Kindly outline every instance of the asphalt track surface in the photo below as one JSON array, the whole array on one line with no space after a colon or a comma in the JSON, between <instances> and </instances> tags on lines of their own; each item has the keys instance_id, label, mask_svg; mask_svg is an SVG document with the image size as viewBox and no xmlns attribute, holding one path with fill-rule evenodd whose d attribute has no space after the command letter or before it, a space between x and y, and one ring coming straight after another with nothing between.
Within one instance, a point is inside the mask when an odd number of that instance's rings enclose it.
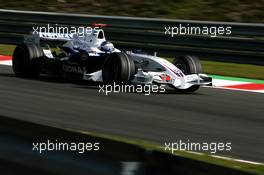
<instances>
[{"instance_id":1,"label":"asphalt track surface","mask_svg":"<svg viewBox=\"0 0 264 175\"><path fill-rule=\"evenodd\" d=\"M166 142L177 142L181 139L182 140L194 142L232 142L232 150L228 152L218 152L217 155L223 155L236 158L260 162L264 162L264 94L259 93L235 91L209 88L201 88L197 93L191 94L177 94L173 93L163 94L154 94L147 96L142 94L124 93L106 95L98 93L98 86L92 85L87 85L63 82L48 78L43 78L40 80L31 80L14 77L11 67L5 66L0 66L0 115L34 122L44 124L56 125L60 127L103 133L121 136L134 139L141 139L154 142L162 145Z\"/></svg>"}]
</instances>

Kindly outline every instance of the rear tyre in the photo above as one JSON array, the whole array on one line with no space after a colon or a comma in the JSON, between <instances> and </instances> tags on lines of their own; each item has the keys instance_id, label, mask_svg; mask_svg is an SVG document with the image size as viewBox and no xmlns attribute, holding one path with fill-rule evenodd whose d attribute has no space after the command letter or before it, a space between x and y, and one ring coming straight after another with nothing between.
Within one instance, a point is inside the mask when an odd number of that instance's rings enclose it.
<instances>
[{"instance_id":1,"label":"rear tyre","mask_svg":"<svg viewBox=\"0 0 264 175\"><path fill-rule=\"evenodd\" d=\"M186 75L192 74L196 74L203 73L203 71L202 66L198 58L193 56L179 56L181 57L177 57L173 60L173 64L178 68ZM186 92L193 92L199 89L200 85L194 85L189 88L182 91Z\"/></svg>"},{"instance_id":2,"label":"rear tyre","mask_svg":"<svg viewBox=\"0 0 264 175\"><path fill-rule=\"evenodd\" d=\"M130 56L122 52L116 52L111 54L106 58L106 59L103 66L102 73L103 82L108 84L117 83L126 83L130 81L133 77L135 73L135 65L133 61L130 57Z\"/></svg>"},{"instance_id":3,"label":"rear tyre","mask_svg":"<svg viewBox=\"0 0 264 175\"><path fill-rule=\"evenodd\" d=\"M14 51L12 60L13 70L16 76L23 77L38 77L40 73L41 67L41 63L43 59L44 55L42 49L38 46L34 44L28 44L22 43L24 44L17 45L17 46Z\"/></svg>"}]
</instances>

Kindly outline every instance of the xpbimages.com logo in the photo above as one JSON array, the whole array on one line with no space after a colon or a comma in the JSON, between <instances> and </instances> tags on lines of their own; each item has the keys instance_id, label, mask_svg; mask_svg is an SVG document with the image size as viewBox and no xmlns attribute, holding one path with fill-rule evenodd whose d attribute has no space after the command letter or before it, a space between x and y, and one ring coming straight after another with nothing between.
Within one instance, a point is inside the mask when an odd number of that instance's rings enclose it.
<instances>
[{"instance_id":1,"label":"xpbimages.com logo","mask_svg":"<svg viewBox=\"0 0 264 175\"><path fill-rule=\"evenodd\" d=\"M146 85L136 84L138 85L130 84L117 84L114 82L113 84L103 85L99 85L99 89L98 92L103 94L108 95L111 93L142 93L145 95L149 95L152 93L165 93L166 89L165 90L166 85L155 85L157 84L150 85Z\"/></svg>"},{"instance_id":2,"label":"xpbimages.com logo","mask_svg":"<svg viewBox=\"0 0 264 175\"><path fill-rule=\"evenodd\" d=\"M232 143L230 142L209 142L211 143L205 142L192 142L189 140L186 141L180 140L176 142L165 142L164 145L164 150L172 153L172 154L176 152L177 151L185 151L204 152L208 152L212 154L215 154L219 152L227 151L231 151L232 149Z\"/></svg>"},{"instance_id":3,"label":"xpbimages.com logo","mask_svg":"<svg viewBox=\"0 0 264 175\"><path fill-rule=\"evenodd\" d=\"M53 25L47 24L48 25L38 26L34 26L32 27L33 31L32 33L35 34L40 34L50 36L50 35L59 36L71 35L76 34L81 37L85 36L86 34L88 35L92 34L93 30L99 30L99 27L91 27L77 26L79 27L73 26L61 26L57 24Z\"/></svg>"},{"instance_id":4,"label":"xpbimages.com logo","mask_svg":"<svg viewBox=\"0 0 264 175\"><path fill-rule=\"evenodd\" d=\"M165 31L164 34L173 37L177 35L206 35L211 37L226 36L231 35L232 31L231 32L232 27L230 26L209 26L192 26L189 24L184 25L180 24L177 26L166 26L164 27Z\"/></svg>"},{"instance_id":5,"label":"xpbimages.com logo","mask_svg":"<svg viewBox=\"0 0 264 175\"><path fill-rule=\"evenodd\" d=\"M48 151L73 151L82 154L86 152L96 151L100 150L100 143L98 142L77 142L79 143L71 142L61 142L57 140L48 140L45 142L36 142L32 143L32 150L40 153L40 154L44 153Z\"/></svg>"}]
</instances>

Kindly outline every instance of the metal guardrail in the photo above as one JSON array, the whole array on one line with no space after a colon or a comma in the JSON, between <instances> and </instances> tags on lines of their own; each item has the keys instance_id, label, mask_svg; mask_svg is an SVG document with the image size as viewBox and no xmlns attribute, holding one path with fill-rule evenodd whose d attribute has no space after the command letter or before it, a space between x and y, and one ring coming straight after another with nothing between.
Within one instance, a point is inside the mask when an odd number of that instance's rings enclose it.
<instances>
[{"instance_id":1,"label":"metal guardrail","mask_svg":"<svg viewBox=\"0 0 264 175\"><path fill-rule=\"evenodd\" d=\"M0 170L1 174L38 174L43 175L48 174L57 175L61 174L66 175L82 175L86 174L107 175L167 175L178 174L191 175L195 174L200 175L221 175L225 174L232 175L251 175L248 173L233 169L212 164L173 155L158 151L152 150L147 150L141 147L121 142L98 137L91 136L78 132L60 129L54 127L46 126L0 116L0 144ZM78 151L68 151L64 150L56 151L51 151L55 146L47 146L47 139L52 143L61 143L66 144L77 143L93 143L98 142L100 149L96 151L90 151L83 153L78 153ZM46 151L41 154L34 147L38 143L46 143L45 147L38 145L38 149L46 147ZM50 151L47 151L48 147Z\"/></svg>"},{"instance_id":2,"label":"metal guardrail","mask_svg":"<svg viewBox=\"0 0 264 175\"><path fill-rule=\"evenodd\" d=\"M105 28L107 38L115 43L116 46L122 49L133 50L139 49L151 52L158 52L158 55L169 57L186 54L199 56L202 59L207 59L211 60L255 64L264 65L264 24L229 23L225 22L194 21L186 20L175 20L144 18L121 17L113 16L102 16L74 14L39 12L35 12L8 10L0 10L0 43L12 44L16 44L22 41L23 35L33 31L32 26L45 26L48 24L54 25L56 24L66 26L88 26L95 22L105 23L110 25L110 27ZM165 35L165 27L170 27L179 26L180 24L184 25L204 27L225 27L230 26L232 31L231 35L213 38L209 36L179 35L172 37Z\"/></svg>"}]
</instances>

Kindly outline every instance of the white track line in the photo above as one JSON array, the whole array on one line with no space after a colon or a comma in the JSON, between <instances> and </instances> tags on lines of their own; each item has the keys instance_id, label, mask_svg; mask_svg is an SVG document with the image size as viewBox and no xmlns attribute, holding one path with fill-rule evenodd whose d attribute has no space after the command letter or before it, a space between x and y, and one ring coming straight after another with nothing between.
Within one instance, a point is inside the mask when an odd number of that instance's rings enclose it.
<instances>
[{"instance_id":1,"label":"white track line","mask_svg":"<svg viewBox=\"0 0 264 175\"><path fill-rule=\"evenodd\" d=\"M12 66L12 60L7 60L3 61L0 61L0 65L3 65Z\"/></svg>"},{"instance_id":2,"label":"white track line","mask_svg":"<svg viewBox=\"0 0 264 175\"><path fill-rule=\"evenodd\" d=\"M257 162L253 161L251 161L240 159L232 158L223 156L213 155L203 153L190 151L185 151L188 153L199 155L209 156L212 157L220 159L227 160L231 161L244 163L256 165L264 165L264 163Z\"/></svg>"},{"instance_id":3,"label":"white track line","mask_svg":"<svg viewBox=\"0 0 264 175\"><path fill-rule=\"evenodd\" d=\"M215 155L211 155L211 157L222 159L227 160L238 162L250 164L259 165L264 165L264 163L262 163L251 161L240 159L231 158L222 156Z\"/></svg>"},{"instance_id":4,"label":"white track line","mask_svg":"<svg viewBox=\"0 0 264 175\"><path fill-rule=\"evenodd\" d=\"M216 79L213 78L212 84L214 84L212 85L217 87L221 86L225 86L236 85L246 84L248 84L251 82L246 82L236 81L230 80Z\"/></svg>"}]
</instances>

